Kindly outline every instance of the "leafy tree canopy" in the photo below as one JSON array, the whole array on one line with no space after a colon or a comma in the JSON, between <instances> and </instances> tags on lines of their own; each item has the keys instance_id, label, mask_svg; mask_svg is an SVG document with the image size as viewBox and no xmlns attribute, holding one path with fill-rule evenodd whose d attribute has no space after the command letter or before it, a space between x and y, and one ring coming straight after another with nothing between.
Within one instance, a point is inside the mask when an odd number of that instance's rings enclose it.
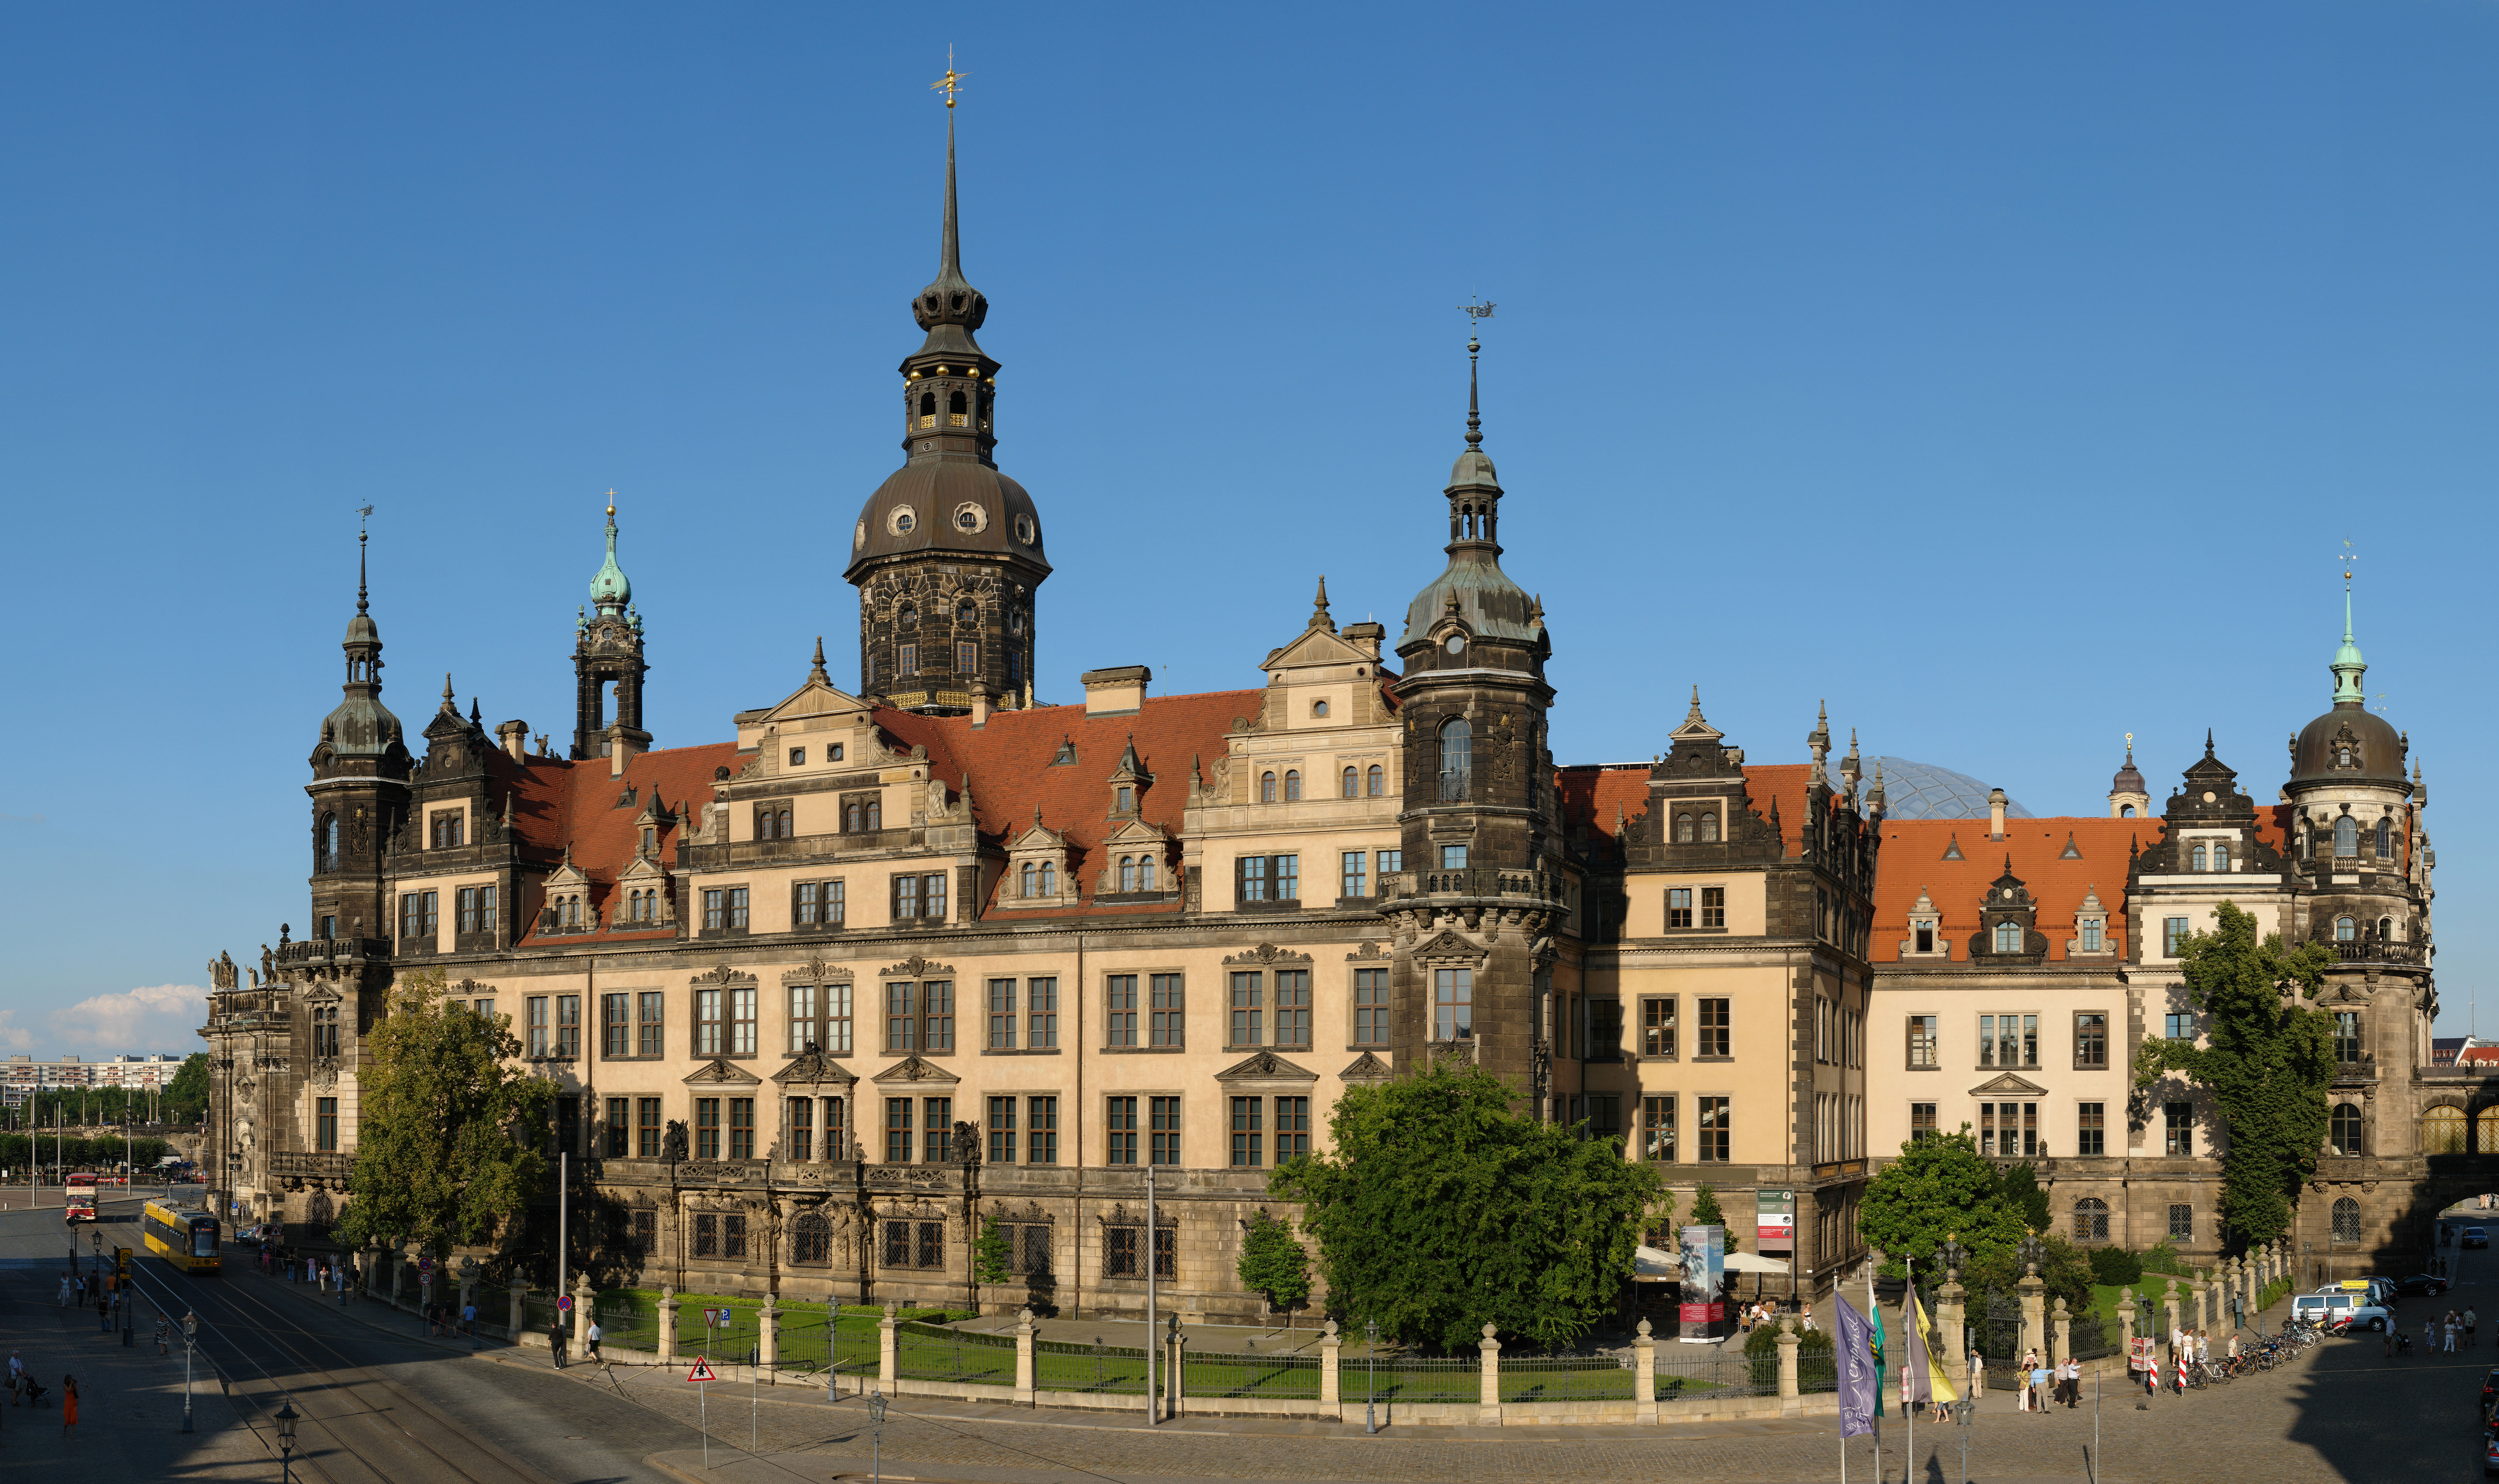
<instances>
[{"instance_id":1,"label":"leafy tree canopy","mask_svg":"<svg viewBox=\"0 0 2499 1484\"><path fill-rule=\"evenodd\" d=\"M1921 1138L1901 1145L1901 1154L1869 1182L1860 1207L1859 1227L1866 1240L1886 1253L1888 1275L1901 1275L1900 1259L1913 1259L1923 1267L1933 1261L1948 1235L1975 1254L2000 1254L2008 1259L2026 1234L2025 1214L2006 1202L1994 1165L1979 1154L1965 1124L1958 1133Z\"/></svg>"},{"instance_id":2,"label":"leafy tree canopy","mask_svg":"<svg viewBox=\"0 0 2499 1484\"><path fill-rule=\"evenodd\" d=\"M2209 1088L2227 1130L2222 1202L2223 1218L2248 1242L2269 1242L2288 1233L2298 1186L2314 1166L2327 1130L2327 1094L2334 1069L2330 1016L2298 1002L2316 997L2334 952L2321 943L2286 949L2278 932L2257 940L2256 918L2225 901L2218 905L2216 929L2190 935L2179 953L2190 1003L2206 1016L2206 1042L2151 1038L2140 1047L2134 1069L2137 1088L2149 1088L2166 1074L2181 1074Z\"/></svg>"},{"instance_id":3,"label":"leafy tree canopy","mask_svg":"<svg viewBox=\"0 0 2499 1484\"><path fill-rule=\"evenodd\" d=\"M981 1232L972 1248L973 1269L976 1281L989 1284L1004 1284L1012 1277L1010 1241L996 1217L985 1218Z\"/></svg>"},{"instance_id":4,"label":"leafy tree canopy","mask_svg":"<svg viewBox=\"0 0 2499 1484\"><path fill-rule=\"evenodd\" d=\"M362 1096L352 1178L353 1195L336 1231L350 1245L406 1241L441 1255L453 1244L486 1242L549 1178L550 1162L539 1148L555 1094L554 1083L511 1066L521 1049L504 1016L486 1018L443 1000L443 976L431 970L402 977L390 991L387 1011L368 1039L372 1056L361 1076Z\"/></svg>"},{"instance_id":5,"label":"leafy tree canopy","mask_svg":"<svg viewBox=\"0 0 2499 1484\"><path fill-rule=\"evenodd\" d=\"M2046 1232L2053 1226L2047 1193L2038 1183L2032 1166L2026 1160L2003 1168L1998 1175L1996 1184L1998 1196L2020 1215L2024 1225L2031 1231Z\"/></svg>"},{"instance_id":6,"label":"leafy tree canopy","mask_svg":"<svg viewBox=\"0 0 2499 1484\"><path fill-rule=\"evenodd\" d=\"M171 1122L186 1123L195 1122L208 1106L211 1088L210 1058L206 1051L190 1053L163 1091L161 1106L166 1119Z\"/></svg>"},{"instance_id":7,"label":"leafy tree canopy","mask_svg":"<svg viewBox=\"0 0 2499 1484\"><path fill-rule=\"evenodd\" d=\"M1378 1085L1347 1089L1331 1112L1332 1147L1324 1156L1298 1158L1270 1175L1271 1192L1305 1204L1302 1227L1315 1242L1332 1307L1349 1318L1376 1321L1397 1340L1453 1349L1472 1348L1484 1323L1544 1348L1565 1348L1612 1308L1631 1269L1642 1219L1657 1208L1663 1191L1653 1168L1625 1160L1620 1144L1521 1115L1506 1083L1471 1064L1446 1056L1418 1071Z\"/></svg>"},{"instance_id":8,"label":"leafy tree canopy","mask_svg":"<svg viewBox=\"0 0 2499 1484\"><path fill-rule=\"evenodd\" d=\"M2043 1282L2043 1304L2062 1296L2072 1312L2080 1312L2091 1304L2095 1274L2092 1252L2052 1232L2041 1233L2043 1251L2037 1274ZM2016 1249L1992 1249L1973 1258L1969 1266L1961 1272L1961 1283L1974 1292L1992 1288L2012 1294L2024 1273Z\"/></svg>"},{"instance_id":9,"label":"leafy tree canopy","mask_svg":"<svg viewBox=\"0 0 2499 1484\"><path fill-rule=\"evenodd\" d=\"M1245 1287L1266 1297L1271 1309L1285 1312L1289 1323L1292 1310L1308 1300L1311 1289L1308 1255L1302 1244L1293 1239L1290 1227L1260 1210L1246 1230L1236 1270Z\"/></svg>"}]
</instances>

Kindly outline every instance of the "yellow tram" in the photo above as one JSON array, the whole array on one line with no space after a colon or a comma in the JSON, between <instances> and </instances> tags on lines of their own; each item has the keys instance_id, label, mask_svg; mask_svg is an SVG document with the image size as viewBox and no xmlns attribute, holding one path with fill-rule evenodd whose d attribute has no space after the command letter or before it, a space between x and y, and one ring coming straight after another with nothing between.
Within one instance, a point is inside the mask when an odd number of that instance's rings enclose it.
<instances>
[{"instance_id":1,"label":"yellow tram","mask_svg":"<svg viewBox=\"0 0 2499 1484\"><path fill-rule=\"evenodd\" d=\"M220 1273L220 1220L208 1210L177 1207L165 1201L151 1200L146 1205L142 1219L142 1233L147 1250L187 1273Z\"/></svg>"}]
</instances>

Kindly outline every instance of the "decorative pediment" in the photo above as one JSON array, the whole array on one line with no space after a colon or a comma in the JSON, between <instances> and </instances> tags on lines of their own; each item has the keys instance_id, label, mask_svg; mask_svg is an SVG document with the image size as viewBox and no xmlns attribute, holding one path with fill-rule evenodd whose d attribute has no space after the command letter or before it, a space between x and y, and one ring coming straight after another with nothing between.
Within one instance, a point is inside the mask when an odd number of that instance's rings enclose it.
<instances>
[{"instance_id":1,"label":"decorative pediment","mask_svg":"<svg viewBox=\"0 0 2499 1484\"><path fill-rule=\"evenodd\" d=\"M1346 955L1347 961L1374 962L1387 961L1392 955L1381 943L1375 941L1365 941L1353 952Z\"/></svg>"},{"instance_id":2,"label":"decorative pediment","mask_svg":"<svg viewBox=\"0 0 2499 1484\"><path fill-rule=\"evenodd\" d=\"M1318 1075L1309 1071L1269 1051L1261 1051L1216 1075L1217 1080L1223 1082L1275 1081L1315 1082Z\"/></svg>"},{"instance_id":3,"label":"decorative pediment","mask_svg":"<svg viewBox=\"0 0 2499 1484\"><path fill-rule=\"evenodd\" d=\"M1344 637L1332 628L1314 624L1296 638L1271 653L1261 667L1271 672L1288 668L1340 665L1367 666L1377 662L1367 651Z\"/></svg>"},{"instance_id":4,"label":"decorative pediment","mask_svg":"<svg viewBox=\"0 0 2499 1484\"><path fill-rule=\"evenodd\" d=\"M714 1057L682 1080L686 1085L722 1085L758 1086L763 1081L756 1075L722 1058Z\"/></svg>"},{"instance_id":5,"label":"decorative pediment","mask_svg":"<svg viewBox=\"0 0 2499 1484\"><path fill-rule=\"evenodd\" d=\"M2048 1089L2011 1073L2005 1073L1972 1089L1968 1095L1977 1098L2009 1097L2038 1097L2047 1095Z\"/></svg>"},{"instance_id":6,"label":"decorative pediment","mask_svg":"<svg viewBox=\"0 0 2499 1484\"><path fill-rule=\"evenodd\" d=\"M1419 962L1462 961L1471 964L1480 964L1487 956L1487 950L1449 929L1444 929L1413 950L1412 957Z\"/></svg>"},{"instance_id":7,"label":"decorative pediment","mask_svg":"<svg viewBox=\"0 0 2499 1484\"><path fill-rule=\"evenodd\" d=\"M1280 948L1272 944L1263 943L1242 953L1225 957L1222 961L1226 966L1259 964L1309 964L1314 961L1310 955Z\"/></svg>"},{"instance_id":8,"label":"decorative pediment","mask_svg":"<svg viewBox=\"0 0 2499 1484\"><path fill-rule=\"evenodd\" d=\"M1107 850L1121 848L1153 848L1168 845L1170 838L1169 834L1157 825L1141 819L1126 820L1103 836L1103 848Z\"/></svg>"},{"instance_id":9,"label":"decorative pediment","mask_svg":"<svg viewBox=\"0 0 2499 1484\"><path fill-rule=\"evenodd\" d=\"M857 1075L812 1044L770 1079L782 1086L851 1086L859 1080Z\"/></svg>"},{"instance_id":10,"label":"decorative pediment","mask_svg":"<svg viewBox=\"0 0 2499 1484\"><path fill-rule=\"evenodd\" d=\"M1050 828L1043 823L1040 808L1036 807L1031 823L1011 841L1008 848L1013 852L1063 852L1067 847L1067 839L1063 833Z\"/></svg>"},{"instance_id":11,"label":"decorative pediment","mask_svg":"<svg viewBox=\"0 0 2499 1484\"><path fill-rule=\"evenodd\" d=\"M943 1068L915 1055L906 1058L875 1076L872 1080L880 1083L908 1082L934 1082L955 1083L960 1081L958 1077Z\"/></svg>"},{"instance_id":12,"label":"decorative pediment","mask_svg":"<svg viewBox=\"0 0 2499 1484\"><path fill-rule=\"evenodd\" d=\"M544 887L550 891L588 887L589 877L570 860L568 844L560 866L545 879Z\"/></svg>"},{"instance_id":13,"label":"decorative pediment","mask_svg":"<svg viewBox=\"0 0 2499 1484\"><path fill-rule=\"evenodd\" d=\"M497 991L494 985L476 981L471 978L465 978L447 987L446 994L452 997L462 997L494 996Z\"/></svg>"},{"instance_id":14,"label":"decorative pediment","mask_svg":"<svg viewBox=\"0 0 2499 1484\"><path fill-rule=\"evenodd\" d=\"M724 963L694 979L691 984L697 988L730 987L751 987L759 984L756 976L738 971Z\"/></svg>"},{"instance_id":15,"label":"decorative pediment","mask_svg":"<svg viewBox=\"0 0 2499 1484\"><path fill-rule=\"evenodd\" d=\"M638 855L635 859L619 873L617 879L619 885L633 884L636 887L666 884L667 874L651 856Z\"/></svg>"},{"instance_id":16,"label":"decorative pediment","mask_svg":"<svg viewBox=\"0 0 2499 1484\"><path fill-rule=\"evenodd\" d=\"M952 977L955 972L952 966L935 962L916 954L907 960L881 970L880 977L892 979L940 977Z\"/></svg>"},{"instance_id":17,"label":"decorative pediment","mask_svg":"<svg viewBox=\"0 0 2499 1484\"><path fill-rule=\"evenodd\" d=\"M1369 1082L1388 1080L1394 1075L1391 1067L1373 1052L1365 1050L1357 1059L1339 1074L1341 1081L1347 1082Z\"/></svg>"},{"instance_id":18,"label":"decorative pediment","mask_svg":"<svg viewBox=\"0 0 2499 1484\"><path fill-rule=\"evenodd\" d=\"M785 985L819 984L848 984L853 982L852 971L846 967L837 967L829 964L819 954L802 965L784 971L780 978Z\"/></svg>"},{"instance_id":19,"label":"decorative pediment","mask_svg":"<svg viewBox=\"0 0 2499 1484\"><path fill-rule=\"evenodd\" d=\"M1106 1226L1142 1225L1145 1214L1143 1207L1132 1211L1123 1202L1115 1202L1108 1211L1097 1210L1097 1223ZM1154 1224L1158 1227L1177 1227L1177 1217L1166 1203L1154 1212Z\"/></svg>"}]
</instances>

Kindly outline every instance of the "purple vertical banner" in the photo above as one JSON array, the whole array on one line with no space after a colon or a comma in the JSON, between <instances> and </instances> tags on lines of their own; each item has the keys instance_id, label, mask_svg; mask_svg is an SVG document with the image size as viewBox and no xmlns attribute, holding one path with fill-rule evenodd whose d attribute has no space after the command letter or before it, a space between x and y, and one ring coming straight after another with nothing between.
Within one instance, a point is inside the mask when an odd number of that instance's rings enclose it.
<instances>
[{"instance_id":1,"label":"purple vertical banner","mask_svg":"<svg viewBox=\"0 0 2499 1484\"><path fill-rule=\"evenodd\" d=\"M1868 1434L1874 1431L1873 1415L1878 1383L1873 1367L1871 1351L1871 1328L1866 1317L1842 1297L1834 1296L1837 1311L1837 1387L1842 1438Z\"/></svg>"}]
</instances>

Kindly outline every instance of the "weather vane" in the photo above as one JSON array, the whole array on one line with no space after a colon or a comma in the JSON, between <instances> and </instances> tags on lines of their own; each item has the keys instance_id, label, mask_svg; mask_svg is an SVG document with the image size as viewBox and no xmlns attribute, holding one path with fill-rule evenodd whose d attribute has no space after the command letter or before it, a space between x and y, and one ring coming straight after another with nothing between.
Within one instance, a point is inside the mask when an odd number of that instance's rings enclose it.
<instances>
[{"instance_id":1,"label":"weather vane","mask_svg":"<svg viewBox=\"0 0 2499 1484\"><path fill-rule=\"evenodd\" d=\"M375 507L369 504L358 508L357 512L360 523L360 535L363 532L366 524Z\"/></svg>"},{"instance_id":2,"label":"weather vane","mask_svg":"<svg viewBox=\"0 0 2499 1484\"><path fill-rule=\"evenodd\" d=\"M2353 543L2347 539L2341 542L2343 547L2342 564L2345 568L2344 575L2347 582L2347 591L2353 574L2351 568L2359 559L2359 555L2352 549Z\"/></svg>"},{"instance_id":3,"label":"weather vane","mask_svg":"<svg viewBox=\"0 0 2499 1484\"><path fill-rule=\"evenodd\" d=\"M1481 302L1471 296L1470 302L1461 307L1472 319L1478 322L1494 316L1495 305L1491 302Z\"/></svg>"},{"instance_id":4,"label":"weather vane","mask_svg":"<svg viewBox=\"0 0 2499 1484\"><path fill-rule=\"evenodd\" d=\"M951 110L955 108L959 84L967 75L955 71L953 49L950 43L947 72L939 81L931 84L931 90L942 90L946 95L946 106Z\"/></svg>"}]
</instances>

